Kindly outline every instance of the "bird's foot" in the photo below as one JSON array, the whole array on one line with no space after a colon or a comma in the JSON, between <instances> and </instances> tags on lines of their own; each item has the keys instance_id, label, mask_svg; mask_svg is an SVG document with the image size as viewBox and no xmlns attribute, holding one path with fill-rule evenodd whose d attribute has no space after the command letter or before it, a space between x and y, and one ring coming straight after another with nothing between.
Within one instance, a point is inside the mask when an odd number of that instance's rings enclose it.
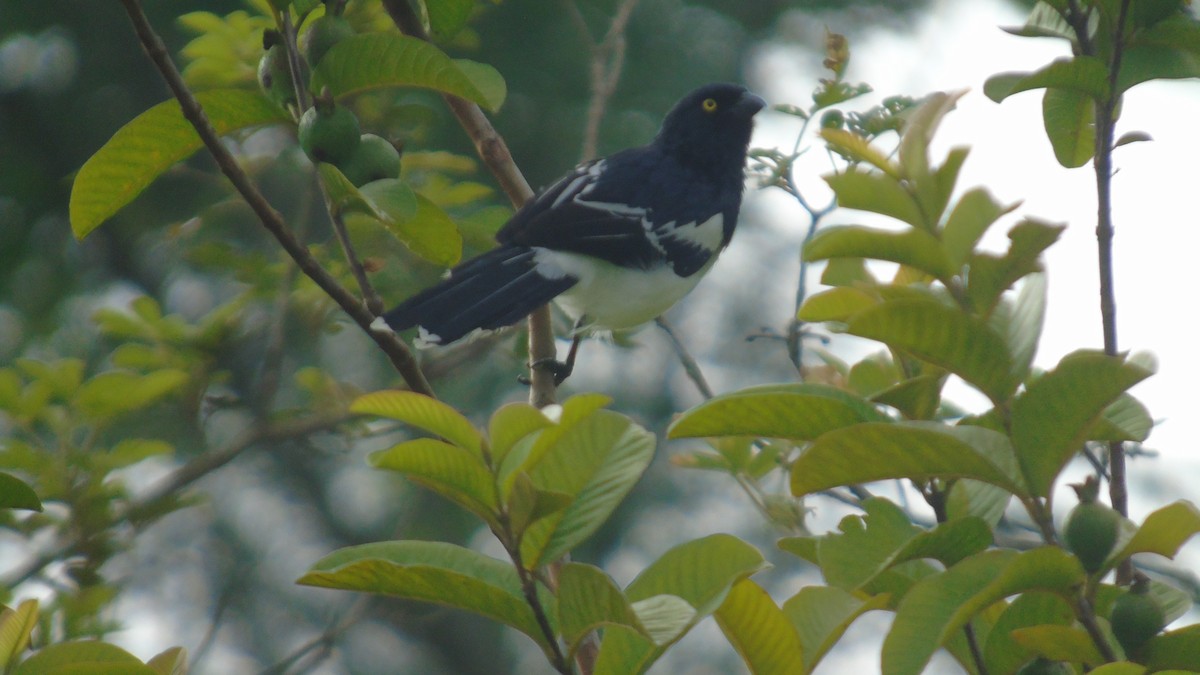
<instances>
[{"instance_id":1,"label":"bird's foot","mask_svg":"<svg viewBox=\"0 0 1200 675\"><path fill-rule=\"evenodd\" d=\"M581 337L577 336L573 340L566 361L560 361L553 357L538 359L529 364L529 368L543 370L552 374L554 378L554 383L556 387L560 385L572 374ZM528 376L520 375L517 381L528 386L532 383Z\"/></svg>"}]
</instances>

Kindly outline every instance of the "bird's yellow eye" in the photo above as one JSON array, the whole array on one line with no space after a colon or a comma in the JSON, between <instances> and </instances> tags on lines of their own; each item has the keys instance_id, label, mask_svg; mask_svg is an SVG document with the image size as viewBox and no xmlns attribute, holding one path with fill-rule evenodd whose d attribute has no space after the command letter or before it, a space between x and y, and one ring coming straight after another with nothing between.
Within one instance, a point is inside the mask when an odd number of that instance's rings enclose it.
<instances>
[{"instance_id":1,"label":"bird's yellow eye","mask_svg":"<svg viewBox=\"0 0 1200 675\"><path fill-rule=\"evenodd\" d=\"M718 107L718 104L715 99L711 98L706 98L702 103L702 107L704 111L711 113L716 111Z\"/></svg>"}]
</instances>

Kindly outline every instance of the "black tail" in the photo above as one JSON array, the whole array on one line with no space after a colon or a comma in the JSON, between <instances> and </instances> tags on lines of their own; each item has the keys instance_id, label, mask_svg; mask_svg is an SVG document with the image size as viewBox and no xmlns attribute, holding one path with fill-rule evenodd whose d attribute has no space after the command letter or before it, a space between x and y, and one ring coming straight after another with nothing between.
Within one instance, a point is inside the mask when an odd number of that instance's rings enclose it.
<instances>
[{"instance_id":1,"label":"black tail","mask_svg":"<svg viewBox=\"0 0 1200 675\"><path fill-rule=\"evenodd\" d=\"M537 271L533 250L522 246L503 245L498 248L470 260L453 269L448 279L419 293L383 315L385 322L396 331L418 326L423 330L418 337L418 346L445 345L456 341L477 330L497 330L517 322L576 283L573 277L547 278Z\"/></svg>"}]
</instances>

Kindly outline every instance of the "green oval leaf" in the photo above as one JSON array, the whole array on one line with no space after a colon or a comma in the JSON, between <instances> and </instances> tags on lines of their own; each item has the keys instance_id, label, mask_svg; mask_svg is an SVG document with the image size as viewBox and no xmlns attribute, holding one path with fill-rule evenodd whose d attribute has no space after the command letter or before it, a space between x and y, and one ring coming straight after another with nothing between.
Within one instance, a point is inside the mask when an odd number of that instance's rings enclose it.
<instances>
[{"instance_id":1,"label":"green oval leaf","mask_svg":"<svg viewBox=\"0 0 1200 675\"><path fill-rule=\"evenodd\" d=\"M911 299L889 302L864 311L851 318L847 326L847 333L879 341L946 369L973 385L997 403L1005 401L1017 387L1012 357L1003 338L983 320L936 301Z\"/></svg>"},{"instance_id":2,"label":"green oval leaf","mask_svg":"<svg viewBox=\"0 0 1200 675\"><path fill-rule=\"evenodd\" d=\"M396 33L368 33L354 36L339 42L325 54L313 73L313 91L328 87L335 98L375 88L411 86L427 88L461 97L493 111L498 110L506 95L504 80L495 69L482 64L461 60L453 60L432 43Z\"/></svg>"},{"instance_id":3,"label":"green oval leaf","mask_svg":"<svg viewBox=\"0 0 1200 675\"><path fill-rule=\"evenodd\" d=\"M798 675L805 672L801 642L793 625L764 589L750 579L742 579L733 585L724 601L716 611L714 617L722 631L754 675Z\"/></svg>"},{"instance_id":4,"label":"green oval leaf","mask_svg":"<svg viewBox=\"0 0 1200 675\"><path fill-rule=\"evenodd\" d=\"M1034 89L1049 88L1074 91L1100 101L1109 95L1107 64L1098 58L1086 56L1060 58L1032 73L1004 73L989 77L984 86L984 94L994 101L999 102L1014 94Z\"/></svg>"},{"instance_id":5,"label":"green oval leaf","mask_svg":"<svg viewBox=\"0 0 1200 675\"><path fill-rule=\"evenodd\" d=\"M455 502L489 522L495 522L497 506L496 490L491 474L477 453L439 440L424 438L401 443L389 449L373 453L369 459L372 466L399 472Z\"/></svg>"},{"instance_id":6,"label":"green oval leaf","mask_svg":"<svg viewBox=\"0 0 1200 675\"><path fill-rule=\"evenodd\" d=\"M510 564L452 544L428 541L390 541L343 548L321 559L296 582L303 585L385 594L406 599L434 603L465 610L508 625L526 634L549 653L549 649L536 618L524 598L518 576Z\"/></svg>"},{"instance_id":7,"label":"green oval leaf","mask_svg":"<svg viewBox=\"0 0 1200 675\"><path fill-rule=\"evenodd\" d=\"M41 512L43 507L36 493L28 484L12 475L4 472L0 472L0 508L31 510ZM4 664L0 662L0 668Z\"/></svg>"},{"instance_id":8,"label":"green oval leaf","mask_svg":"<svg viewBox=\"0 0 1200 675\"><path fill-rule=\"evenodd\" d=\"M810 586L801 589L797 594L785 602L782 609L795 628L800 638L805 673L811 672L857 618L868 611L886 608L888 600L887 594L874 595L865 600L840 588L825 586Z\"/></svg>"},{"instance_id":9,"label":"green oval leaf","mask_svg":"<svg viewBox=\"0 0 1200 675\"><path fill-rule=\"evenodd\" d=\"M400 421L441 437L455 445L475 453L479 453L483 442L483 436L466 417L453 408L431 397L413 392L389 390L374 392L361 396L350 405L350 412L373 415Z\"/></svg>"},{"instance_id":10,"label":"green oval leaf","mask_svg":"<svg viewBox=\"0 0 1200 675\"><path fill-rule=\"evenodd\" d=\"M791 488L794 495L801 496L830 488L879 480L909 478L916 480L944 477L970 478L995 485L1020 496L1026 492L1015 466L1006 436L986 429L963 427L947 428L941 425L916 422L866 423L830 432L820 437L792 465Z\"/></svg>"},{"instance_id":11,"label":"green oval leaf","mask_svg":"<svg viewBox=\"0 0 1200 675\"><path fill-rule=\"evenodd\" d=\"M926 218L916 200L899 179L885 173L858 171L847 171L823 176L837 196L838 206L881 214L922 229L927 227ZM810 252L811 243L804 250L805 260L823 259Z\"/></svg>"},{"instance_id":12,"label":"green oval leaf","mask_svg":"<svg viewBox=\"0 0 1200 675\"><path fill-rule=\"evenodd\" d=\"M558 604L562 635L572 655L585 635L600 627L611 625L624 626L645 635L645 631L628 599L612 579L602 570L594 566L568 561L559 571Z\"/></svg>"},{"instance_id":13,"label":"green oval leaf","mask_svg":"<svg viewBox=\"0 0 1200 675\"><path fill-rule=\"evenodd\" d=\"M203 146L202 141L190 123L183 117L178 101L170 100L159 104L142 113L124 126L81 167L73 183L69 207L71 227L76 238L82 239L141 193L159 176L176 163L188 157ZM224 89L196 93L196 97L217 133L222 136L244 128L292 121L285 111L258 91Z\"/></svg>"},{"instance_id":14,"label":"green oval leaf","mask_svg":"<svg viewBox=\"0 0 1200 675\"><path fill-rule=\"evenodd\" d=\"M810 440L832 430L867 421L885 421L886 417L867 401L831 386L806 384L793 385L769 385L748 388L714 398L684 413L668 429L668 438L682 438L747 435L796 440Z\"/></svg>"},{"instance_id":15,"label":"green oval leaf","mask_svg":"<svg viewBox=\"0 0 1200 675\"><path fill-rule=\"evenodd\" d=\"M1057 475L1083 444L1097 420L1108 406L1123 392L1150 375L1149 371L1122 359L1082 349L1064 357L1056 368L1029 384L1026 390L1012 403L1012 438L1022 470L1034 495L1047 496Z\"/></svg>"},{"instance_id":16,"label":"green oval leaf","mask_svg":"<svg viewBox=\"0 0 1200 675\"><path fill-rule=\"evenodd\" d=\"M1095 133L1094 100L1083 92L1057 88L1048 88L1043 95L1043 121L1045 130L1050 141L1057 161L1066 168L1076 168L1084 165L1093 157L1095 150Z\"/></svg>"},{"instance_id":17,"label":"green oval leaf","mask_svg":"<svg viewBox=\"0 0 1200 675\"><path fill-rule=\"evenodd\" d=\"M884 675L919 675L935 652L979 612L1001 599L1028 590L1042 590L1064 594L1085 581L1086 575L1076 559L1058 547L1043 547L1018 554L1011 551L985 551L969 558L943 572L921 580L911 589L900 603L891 629L885 639L881 655Z\"/></svg>"},{"instance_id":18,"label":"green oval leaf","mask_svg":"<svg viewBox=\"0 0 1200 675\"><path fill-rule=\"evenodd\" d=\"M810 261L834 258L866 258L893 262L915 268L943 281L950 278L955 271L941 243L932 235L922 229L907 229L900 231L888 231L860 226L848 225L822 229L804 246L804 259Z\"/></svg>"}]
</instances>

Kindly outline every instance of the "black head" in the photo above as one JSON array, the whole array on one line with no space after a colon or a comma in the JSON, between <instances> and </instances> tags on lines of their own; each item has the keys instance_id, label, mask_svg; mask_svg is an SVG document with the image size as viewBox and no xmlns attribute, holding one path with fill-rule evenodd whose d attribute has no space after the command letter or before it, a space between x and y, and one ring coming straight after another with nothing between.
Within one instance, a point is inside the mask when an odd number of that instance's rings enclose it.
<instances>
[{"instance_id":1,"label":"black head","mask_svg":"<svg viewBox=\"0 0 1200 675\"><path fill-rule=\"evenodd\" d=\"M667 153L675 156L681 161L698 169L723 173L736 170L740 176L753 126L753 116L766 105L764 101L741 85L717 83L704 86L690 93L678 102L667 115L655 140Z\"/></svg>"}]
</instances>

